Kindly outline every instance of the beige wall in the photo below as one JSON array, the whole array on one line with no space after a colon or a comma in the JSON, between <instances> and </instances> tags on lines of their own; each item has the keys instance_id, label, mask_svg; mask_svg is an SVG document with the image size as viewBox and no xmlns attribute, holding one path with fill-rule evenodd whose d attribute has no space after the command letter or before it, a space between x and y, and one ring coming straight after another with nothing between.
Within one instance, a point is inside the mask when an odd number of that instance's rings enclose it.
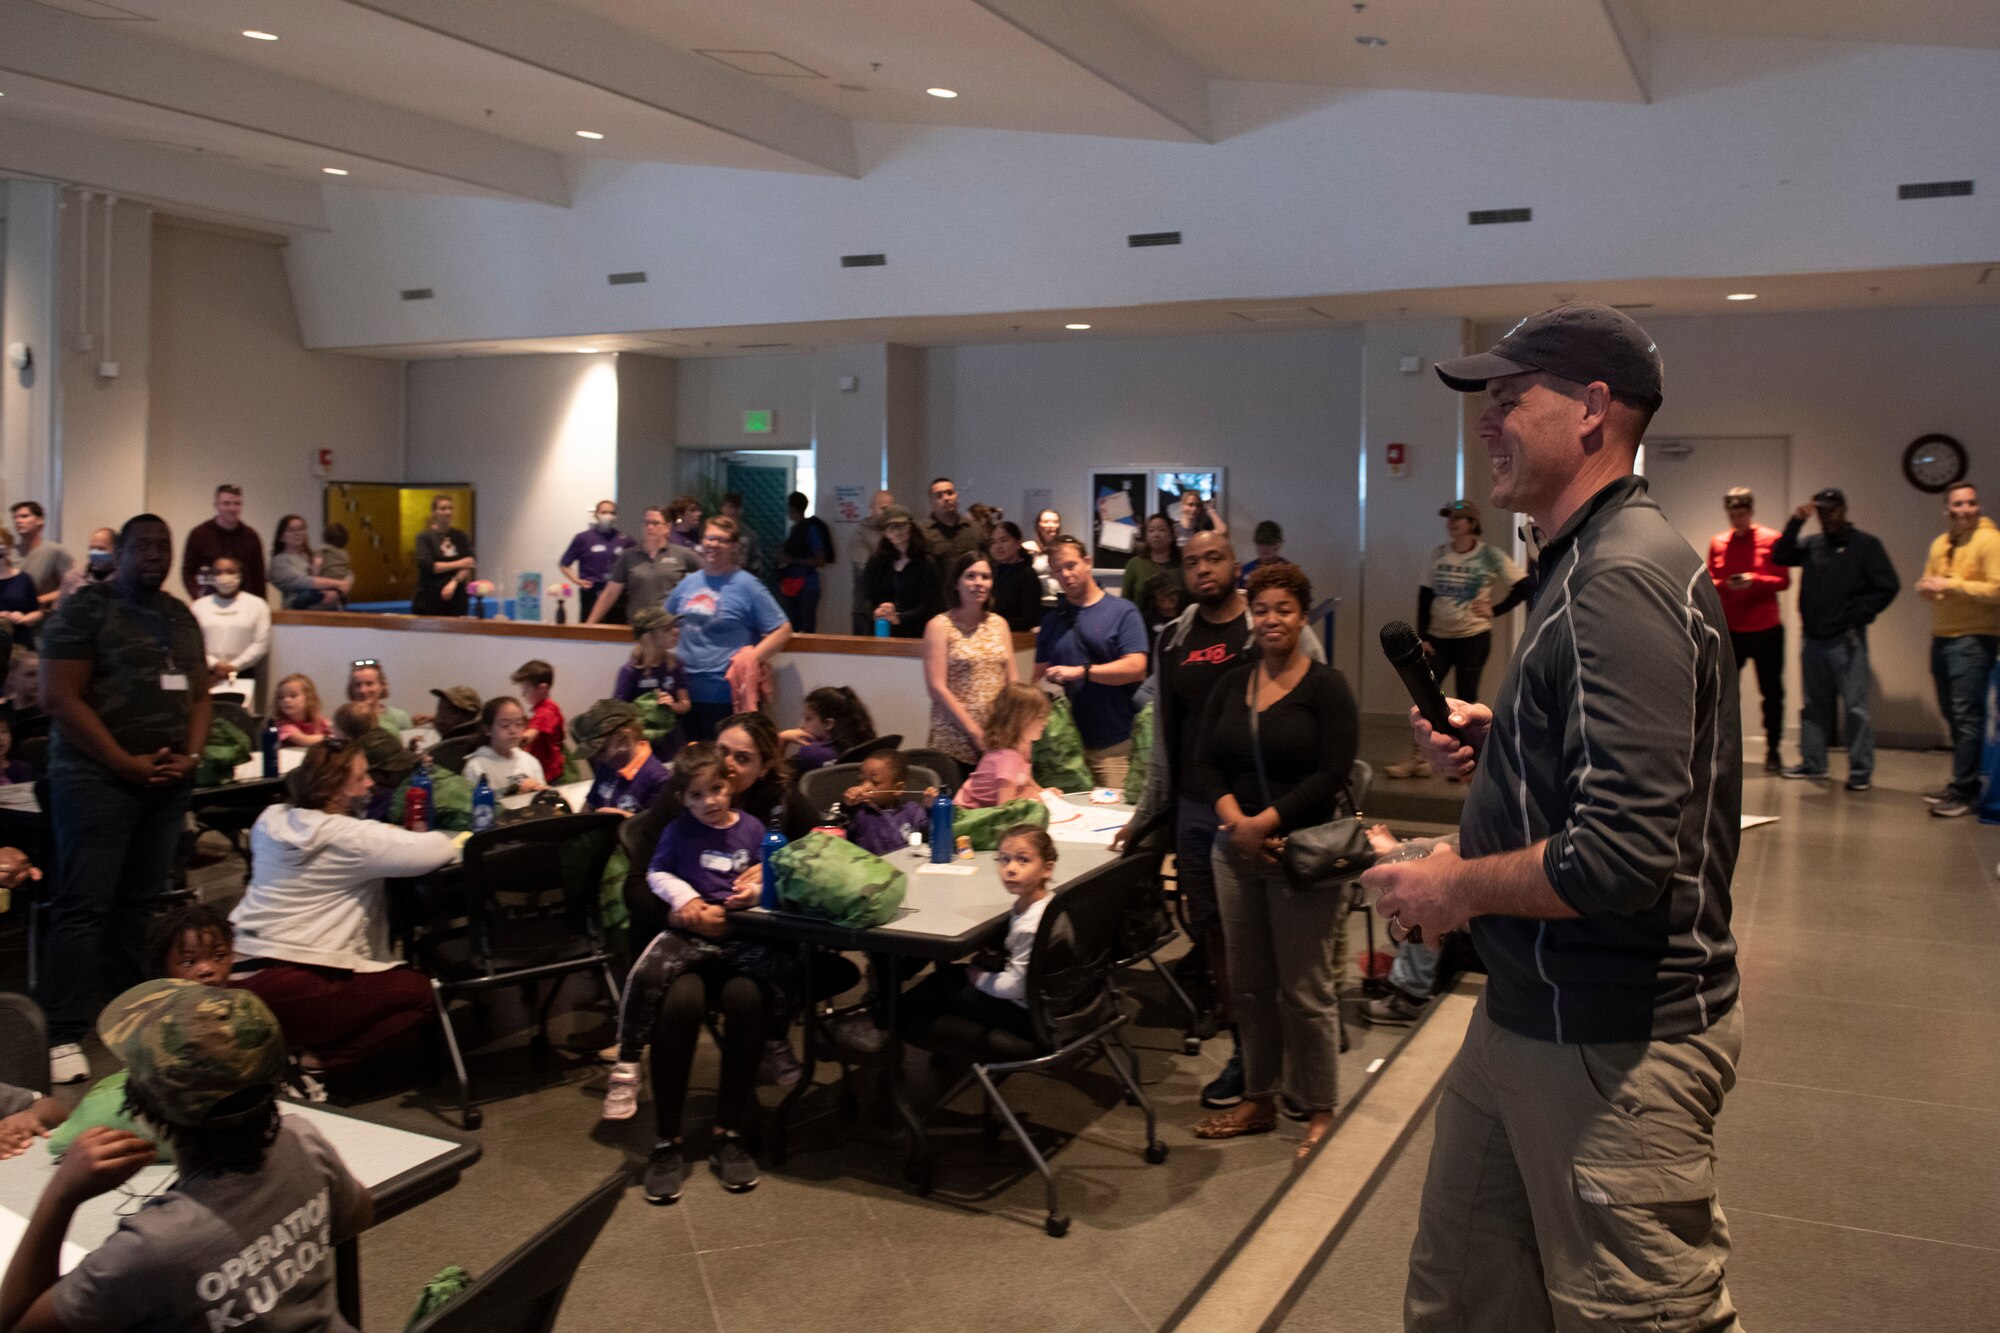
<instances>
[{"instance_id":1,"label":"beige wall","mask_svg":"<svg viewBox=\"0 0 2000 1333\"><path fill-rule=\"evenodd\" d=\"M116 527L127 517L146 510L149 443L153 210L123 201L110 210L111 279L108 324L105 297L106 203L100 195L86 205L78 190L63 191L58 316L61 329L60 506L43 497L63 543L74 553L85 548L91 528ZM107 361L116 364L116 376L102 375ZM80 222L88 217L87 251Z\"/></svg>"},{"instance_id":2,"label":"beige wall","mask_svg":"<svg viewBox=\"0 0 2000 1333\"><path fill-rule=\"evenodd\" d=\"M213 488L227 480L245 487L246 519L268 540L279 516L299 512L319 526L323 480L311 470L313 451L328 447L335 453L331 480L394 481L403 479L402 364L398 361L309 351L302 346L279 243L160 217L153 230L152 357L145 501L180 533L212 515Z\"/></svg>"}]
</instances>

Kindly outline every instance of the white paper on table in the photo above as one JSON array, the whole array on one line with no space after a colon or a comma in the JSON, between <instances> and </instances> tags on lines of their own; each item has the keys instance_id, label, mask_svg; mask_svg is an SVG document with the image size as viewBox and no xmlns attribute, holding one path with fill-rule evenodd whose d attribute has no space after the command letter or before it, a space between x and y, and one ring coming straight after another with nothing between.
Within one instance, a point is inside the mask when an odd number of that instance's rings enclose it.
<instances>
[{"instance_id":1,"label":"white paper on table","mask_svg":"<svg viewBox=\"0 0 2000 1333\"><path fill-rule=\"evenodd\" d=\"M1109 551L1122 552L1129 552L1136 548L1137 527L1128 521L1106 522L1100 529L1098 538L1100 546Z\"/></svg>"},{"instance_id":2,"label":"white paper on table","mask_svg":"<svg viewBox=\"0 0 2000 1333\"><path fill-rule=\"evenodd\" d=\"M976 864L942 863L927 863L918 867L917 874L969 876L975 874L978 868Z\"/></svg>"},{"instance_id":3,"label":"white paper on table","mask_svg":"<svg viewBox=\"0 0 2000 1333\"><path fill-rule=\"evenodd\" d=\"M1040 794L1040 799L1049 813L1051 827L1072 823L1080 823L1084 817L1084 811L1067 801L1064 796L1049 789L1044 789Z\"/></svg>"}]
</instances>

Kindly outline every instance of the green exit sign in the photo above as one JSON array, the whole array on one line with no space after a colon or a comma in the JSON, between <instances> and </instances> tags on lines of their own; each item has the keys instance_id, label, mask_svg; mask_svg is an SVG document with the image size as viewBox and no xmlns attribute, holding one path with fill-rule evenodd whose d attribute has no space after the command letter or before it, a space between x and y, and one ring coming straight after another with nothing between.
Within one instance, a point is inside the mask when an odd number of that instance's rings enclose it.
<instances>
[{"instance_id":1,"label":"green exit sign","mask_svg":"<svg viewBox=\"0 0 2000 1333\"><path fill-rule=\"evenodd\" d=\"M743 434L768 434L774 431L774 411L767 409L753 409L743 411Z\"/></svg>"}]
</instances>

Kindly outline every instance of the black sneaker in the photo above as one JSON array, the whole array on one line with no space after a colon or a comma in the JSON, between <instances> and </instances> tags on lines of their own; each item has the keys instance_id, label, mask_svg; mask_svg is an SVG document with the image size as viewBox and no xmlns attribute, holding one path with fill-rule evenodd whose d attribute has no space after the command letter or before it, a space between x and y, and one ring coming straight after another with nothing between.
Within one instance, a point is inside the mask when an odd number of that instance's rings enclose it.
<instances>
[{"instance_id":1,"label":"black sneaker","mask_svg":"<svg viewBox=\"0 0 2000 1333\"><path fill-rule=\"evenodd\" d=\"M1768 750L1764 762L1764 768L1766 772L1779 773L1783 771L1784 765L1779 751L1775 748Z\"/></svg>"},{"instance_id":2,"label":"black sneaker","mask_svg":"<svg viewBox=\"0 0 2000 1333\"><path fill-rule=\"evenodd\" d=\"M709 1165L727 1191L739 1193L751 1190L759 1183L760 1177L754 1157L743 1147L739 1135L731 1132L717 1131L710 1152Z\"/></svg>"},{"instance_id":3,"label":"black sneaker","mask_svg":"<svg viewBox=\"0 0 2000 1333\"><path fill-rule=\"evenodd\" d=\"M1973 814L1971 803L1955 798L1949 798L1931 806L1930 813L1933 817L1948 818L1957 818Z\"/></svg>"},{"instance_id":4,"label":"black sneaker","mask_svg":"<svg viewBox=\"0 0 2000 1333\"><path fill-rule=\"evenodd\" d=\"M1948 786L1932 792L1924 793L1921 799L1928 805L1934 806L1954 800L1952 789Z\"/></svg>"},{"instance_id":5,"label":"black sneaker","mask_svg":"<svg viewBox=\"0 0 2000 1333\"><path fill-rule=\"evenodd\" d=\"M648 1202L657 1205L666 1205L677 1201L681 1194L685 1165L680 1140L656 1142L642 1177L642 1186Z\"/></svg>"},{"instance_id":6,"label":"black sneaker","mask_svg":"<svg viewBox=\"0 0 2000 1333\"><path fill-rule=\"evenodd\" d=\"M1387 996L1370 1000L1362 1006L1359 1012L1364 1021L1372 1026L1412 1026L1424 1012L1427 1002L1414 1001L1400 991L1391 991Z\"/></svg>"},{"instance_id":7,"label":"black sneaker","mask_svg":"<svg viewBox=\"0 0 2000 1333\"><path fill-rule=\"evenodd\" d=\"M1242 1103L1244 1092L1244 1079L1240 1046L1233 1053L1222 1071L1202 1089L1200 1096L1201 1106L1213 1109L1224 1109Z\"/></svg>"},{"instance_id":8,"label":"black sneaker","mask_svg":"<svg viewBox=\"0 0 2000 1333\"><path fill-rule=\"evenodd\" d=\"M1847 792L1865 792L1871 790L1873 784L1868 776L1850 776L1843 785Z\"/></svg>"},{"instance_id":9,"label":"black sneaker","mask_svg":"<svg viewBox=\"0 0 2000 1333\"><path fill-rule=\"evenodd\" d=\"M1823 781L1829 776L1826 770L1812 768L1803 763L1786 767L1781 770L1781 776L1786 779Z\"/></svg>"}]
</instances>

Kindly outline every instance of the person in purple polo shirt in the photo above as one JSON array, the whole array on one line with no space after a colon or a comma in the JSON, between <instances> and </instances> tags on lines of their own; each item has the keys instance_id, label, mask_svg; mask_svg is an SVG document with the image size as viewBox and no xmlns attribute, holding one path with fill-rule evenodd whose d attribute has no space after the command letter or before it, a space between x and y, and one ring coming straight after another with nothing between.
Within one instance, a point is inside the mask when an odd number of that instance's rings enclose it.
<instances>
[{"instance_id":1,"label":"person in purple polo shirt","mask_svg":"<svg viewBox=\"0 0 2000 1333\"><path fill-rule=\"evenodd\" d=\"M594 510L592 526L573 537L559 561L564 578L578 584L582 590L578 606L594 607L623 551L636 545L636 541L617 529L617 503L607 499L599 502ZM623 623L623 607L614 604L601 620L606 623Z\"/></svg>"},{"instance_id":2,"label":"person in purple polo shirt","mask_svg":"<svg viewBox=\"0 0 2000 1333\"><path fill-rule=\"evenodd\" d=\"M592 767L593 780L586 798L586 810L611 810L629 817L650 808L668 783L672 774L655 756L645 738L638 709L631 703L615 700L601 700L571 722L570 731L579 753Z\"/></svg>"}]
</instances>

